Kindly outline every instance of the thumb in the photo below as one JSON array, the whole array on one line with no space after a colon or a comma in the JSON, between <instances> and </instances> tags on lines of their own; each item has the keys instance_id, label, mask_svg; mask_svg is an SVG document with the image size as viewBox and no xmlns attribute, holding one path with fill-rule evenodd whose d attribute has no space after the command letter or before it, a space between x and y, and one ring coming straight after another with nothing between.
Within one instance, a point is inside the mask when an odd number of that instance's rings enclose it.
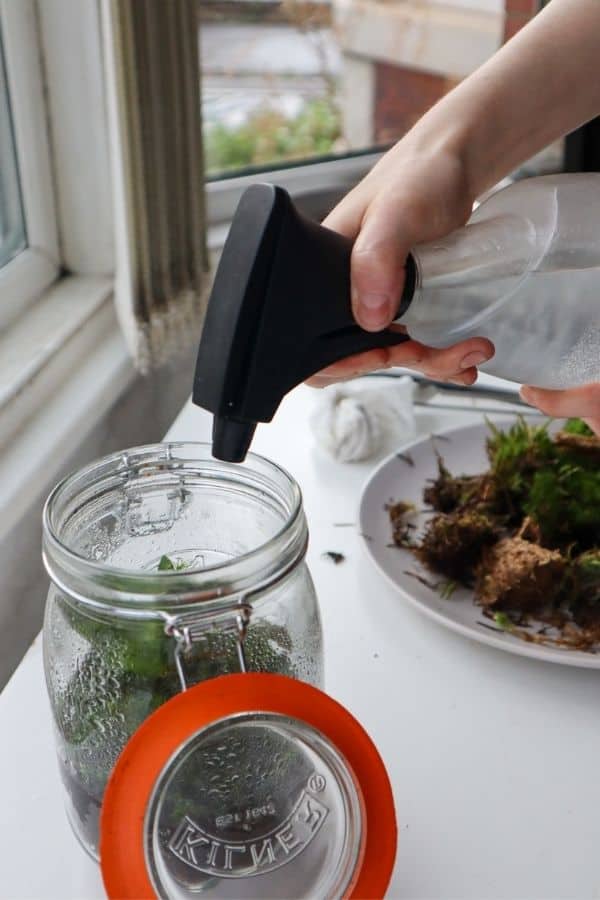
<instances>
[{"instance_id":1,"label":"thumb","mask_svg":"<svg viewBox=\"0 0 600 900\"><path fill-rule=\"evenodd\" d=\"M398 210L387 203L377 204L373 203L368 209L363 220L359 234L353 248L351 260L352 305L355 318L359 325L367 331L378 331L388 326L394 319L398 308L404 284L406 259L413 242L408 234L404 234L397 221Z\"/></svg>"}]
</instances>

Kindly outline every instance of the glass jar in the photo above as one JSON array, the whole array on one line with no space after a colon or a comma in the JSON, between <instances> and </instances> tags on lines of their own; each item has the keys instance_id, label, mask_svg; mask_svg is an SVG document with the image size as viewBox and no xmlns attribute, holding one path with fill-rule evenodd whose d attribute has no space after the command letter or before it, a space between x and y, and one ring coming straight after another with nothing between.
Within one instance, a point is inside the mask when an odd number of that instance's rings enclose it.
<instances>
[{"instance_id":1,"label":"glass jar","mask_svg":"<svg viewBox=\"0 0 600 900\"><path fill-rule=\"evenodd\" d=\"M305 561L308 533L300 490L292 478L276 465L252 453L242 466L213 460L208 444L174 443L143 447L107 457L64 479L49 496L44 513L44 562L52 582L47 601L44 629L45 672L55 725L60 770L67 794L67 810L73 829L85 848L97 859L99 814L107 781L117 759L129 739L147 717L178 692L215 676L243 671L280 673L320 686L323 672L321 623L314 586Z\"/></svg>"}]
</instances>

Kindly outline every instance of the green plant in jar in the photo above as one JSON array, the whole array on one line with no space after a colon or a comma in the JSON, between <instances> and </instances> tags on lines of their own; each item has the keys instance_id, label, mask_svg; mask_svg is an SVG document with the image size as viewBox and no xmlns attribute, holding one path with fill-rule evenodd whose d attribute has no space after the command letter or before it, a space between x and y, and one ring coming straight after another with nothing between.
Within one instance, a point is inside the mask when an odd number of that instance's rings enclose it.
<instances>
[{"instance_id":1,"label":"green plant in jar","mask_svg":"<svg viewBox=\"0 0 600 900\"><path fill-rule=\"evenodd\" d=\"M162 618L131 622L129 627L100 616L92 616L63 599L61 610L70 632L81 639L85 648L79 655L73 674L55 700L55 713L59 730L63 737L63 779L69 791L75 812L84 824L90 817L90 811L97 812L111 771L123 746L144 720L159 707L182 689L174 658L176 642L165 635L165 622ZM190 686L220 675L239 671L237 632L214 626L181 654L186 684ZM290 676L294 674L290 660L292 642L289 632L282 626L262 620L248 626L244 640L245 659L249 671L270 671ZM163 554L157 568L158 572L184 570L188 565ZM97 840L94 823L93 843Z\"/></svg>"}]
</instances>

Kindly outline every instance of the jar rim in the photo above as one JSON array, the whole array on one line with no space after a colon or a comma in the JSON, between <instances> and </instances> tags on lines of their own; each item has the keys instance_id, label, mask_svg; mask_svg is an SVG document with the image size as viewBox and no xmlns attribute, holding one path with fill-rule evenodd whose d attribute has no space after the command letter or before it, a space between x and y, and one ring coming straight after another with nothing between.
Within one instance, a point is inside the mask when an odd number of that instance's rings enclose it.
<instances>
[{"instance_id":1,"label":"jar rim","mask_svg":"<svg viewBox=\"0 0 600 900\"><path fill-rule=\"evenodd\" d=\"M169 441L134 447L103 456L63 477L49 494L43 508L43 525L44 563L50 576L57 586L84 602L88 599L78 595L75 584L70 590L72 575L80 585L83 578L91 579L96 585L115 579L123 582L121 589L111 591L111 600L118 602L117 595L125 593L133 601L160 594L160 602L212 599L251 588L252 575L256 576L261 568L260 561L277 551L279 574L306 551L307 533L301 489L291 474L280 465L257 453L249 453L244 464L222 462L213 458L209 442ZM215 472L222 471L225 480L244 482L243 473L258 475L280 489L281 509L285 511L285 521L268 539L235 557L205 566L181 569L151 571L116 566L101 559L90 558L79 552L61 538L57 518L61 502L67 504L70 494L76 496L78 487L100 486L110 478L127 477L132 473L139 474L145 469L157 471L177 470L181 464L195 464L212 466ZM207 592L200 582L220 577L231 584ZM278 572L271 572L271 582ZM189 455L177 455L187 450Z\"/></svg>"}]
</instances>

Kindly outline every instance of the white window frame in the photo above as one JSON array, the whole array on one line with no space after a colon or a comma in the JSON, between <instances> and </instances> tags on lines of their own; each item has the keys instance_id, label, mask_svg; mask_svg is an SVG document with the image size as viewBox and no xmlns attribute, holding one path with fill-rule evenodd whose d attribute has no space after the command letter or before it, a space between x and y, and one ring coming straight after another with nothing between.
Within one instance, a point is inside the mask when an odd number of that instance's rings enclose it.
<instances>
[{"instance_id":1,"label":"white window frame","mask_svg":"<svg viewBox=\"0 0 600 900\"><path fill-rule=\"evenodd\" d=\"M242 193L252 184L260 182L274 183L286 189L300 205L319 206L319 198L336 195L341 196L353 188L370 170L381 157L382 151L368 150L324 161L313 161L309 159L300 163L238 176L234 175L208 181L206 187L206 202L209 248L214 251L222 247L228 228Z\"/></svg>"},{"instance_id":2,"label":"white window frame","mask_svg":"<svg viewBox=\"0 0 600 900\"><path fill-rule=\"evenodd\" d=\"M60 265L56 219L42 73L35 8L32 0L0 0L0 17L9 91L27 240L27 247L0 269L0 329L4 329L20 315L59 275Z\"/></svg>"},{"instance_id":3,"label":"white window frame","mask_svg":"<svg viewBox=\"0 0 600 900\"><path fill-rule=\"evenodd\" d=\"M64 461L136 376L119 329L113 303L114 271L112 200L99 0L0 0L0 14L26 226L28 247L0 270L0 538L50 487ZM73 78L72 71L81 72L81 78Z\"/></svg>"}]
</instances>

